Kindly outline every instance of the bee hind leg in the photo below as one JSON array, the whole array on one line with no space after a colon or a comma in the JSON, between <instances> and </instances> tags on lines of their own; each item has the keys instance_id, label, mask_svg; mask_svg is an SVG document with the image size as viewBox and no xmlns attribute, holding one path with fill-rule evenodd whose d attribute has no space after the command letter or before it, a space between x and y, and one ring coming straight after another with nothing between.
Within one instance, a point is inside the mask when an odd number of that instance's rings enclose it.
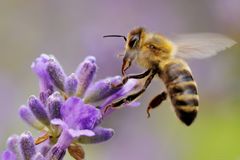
<instances>
[{"instance_id":1,"label":"bee hind leg","mask_svg":"<svg viewBox=\"0 0 240 160\"><path fill-rule=\"evenodd\" d=\"M163 92L152 99L148 106L147 111L146 109L147 114L147 118L150 118L150 110L155 108L160 105L163 101L167 99L167 93L168 92L164 91Z\"/></svg>"},{"instance_id":2,"label":"bee hind leg","mask_svg":"<svg viewBox=\"0 0 240 160\"><path fill-rule=\"evenodd\" d=\"M152 69L149 69L144 72L139 74L135 74L125 75L127 76L123 77L122 82L121 82L118 84L112 84L112 88L117 88L121 87L125 84L126 84L129 79L140 79L144 78L150 74L151 70Z\"/></svg>"}]
</instances>

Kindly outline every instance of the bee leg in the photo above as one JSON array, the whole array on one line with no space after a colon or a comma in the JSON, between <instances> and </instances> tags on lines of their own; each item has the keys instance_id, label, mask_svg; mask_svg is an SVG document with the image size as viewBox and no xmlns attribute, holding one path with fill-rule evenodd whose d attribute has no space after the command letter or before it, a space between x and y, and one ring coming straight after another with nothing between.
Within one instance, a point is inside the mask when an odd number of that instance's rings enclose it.
<instances>
[{"instance_id":1,"label":"bee leg","mask_svg":"<svg viewBox=\"0 0 240 160\"><path fill-rule=\"evenodd\" d=\"M106 113L109 108L115 108L119 107L123 104L125 103L129 103L133 101L139 97L144 91L145 93L145 91L151 82L157 72L156 70L152 70L151 74L147 79L145 82L145 83L142 89L136 93L129 95L126 97L117 101L118 102L115 102L109 105L104 109L104 113Z\"/></svg>"},{"instance_id":2,"label":"bee leg","mask_svg":"<svg viewBox=\"0 0 240 160\"><path fill-rule=\"evenodd\" d=\"M162 93L153 98L149 104L149 105L146 111L148 116L146 117L149 118L150 118L150 110L155 108L160 105L163 101L167 99L167 94L164 90Z\"/></svg>"},{"instance_id":3,"label":"bee leg","mask_svg":"<svg viewBox=\"0 0 240 160\"><path fill-rule=\"evenodd\" d=\"M109 110L108 109L112 108L116 108L121 106L122 104L126 103L126 99L120 99L122 100L118 100L117 102L112 103L105 107L104 111L102 112L105 113Z\"/></svg>"},{"instance_id":4,"label":"bee leg","mask_svg":"<svg viewBox=\"0 0 240 160\"><path fill-rule=\"evenodd\" d=\"M141 79L149 75L151 71L151 69L148 69L148 70L142 73L138 74L131 74L124 77L123 78L121 83L117 84L112 84L113 89L114 88L118 88L121 87L125 84L126 84L129 79Z\"/></svg>"}]
</instances>

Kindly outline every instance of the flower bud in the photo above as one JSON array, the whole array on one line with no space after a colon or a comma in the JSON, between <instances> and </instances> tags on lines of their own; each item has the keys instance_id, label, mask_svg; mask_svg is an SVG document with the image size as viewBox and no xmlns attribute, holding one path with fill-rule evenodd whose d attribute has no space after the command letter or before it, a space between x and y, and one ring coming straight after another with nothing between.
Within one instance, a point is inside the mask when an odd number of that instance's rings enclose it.
<instances>
[{"instance_id":1,"label":"flower bud","mask_svg":"<svg viewBox=\"0 0 240 160\"><path fill-rule=\"evenodd\" d=\"M43 105L39 99L38 99L34 96L30 96L28 102L28 104L32 112L39 121L48 126L50 125L50 121L48 117L47 113Z\"/></svg>"},{"instance_id":2,"label":"flower bud","mask_svg":"<svg viewBox=\"0 0 240 160\"><path fill-rule=\"evenodd\" d=\"M47 64L47 71L50 78L53 84L62 91L64 91L64 84L66 76L60 64L53 58L49 60Z\"/></svg>"},{"instance_id":3,"label":"flower bud","mask_svg":"<svg viewBox=\"0 0 240 160\"><path fill-rule=\"evenodd\" d=\"M50 117L50 119L59 118L61 118L61 115L60 110L62 106L64 101L62 96L61 96L59 92L55 92L50 96L49 97L47 101L47 105Z\"/></svg>"},{"instance_id":4,"label":"flower bud","mask_svg":"<svg viewBox=\"0 0 240 160\"><path fill-rule=\"evenodd\" d=\"M33 127L39 130L41 130L45 127L44 126L33 114L29 108L30 107L28 107L24 105L22 105L19 110L20 117L27 123Z\"/></svg>"},{"instance_id":5,"label":"flower bud","mask_svg":"<svg viewBox=\"0 0 240 160\"><path fill-rule=\"evenodd\" d=\"M119 76L114 76L116 77L112 77L108 78L98 81L91 86L87 91L84 97L84 102L87 103L99 101L104 99L113 94L117 92L121 89L121 87L115 88L113 88L113 84L116 84L121 83L121 77Z\"/></svg>"},{"instance_id":6,"label":"flower bud","mask_svg":"<svg viewBox=\"0 0 240 160\"><path fill-rule=\"evenodd\" d=\"M82 136L78 139L78 143L79 142L83 144L89 144L98 143L109 140L114 134L114 130L109 128L96 127L93 131L95 134L95 135L90 137L88 136Z\"/></svg>"},{"instance_id":7,"label":"flower bud","mask_svg":"<svg viewBox=\"0 0 240 160\"><path fill-rule=\"evenodd\" d=\"M66 78L65 85L65 92L68 96L72 96L76 94L77 87L78 85L78 81L76 76L73 72L71 75Z\"/></svg>"},{"instance_id":8,"label":"flower bud","mask_svg":"<svg viewBox=\"0 0 240 160\"><path fill-rule=\"evenodd\" d=\"M40 56L32 63L31 67L33 71L38 76L40 83L39 81L40 87L41 92L45 92L47 90L53 90L53 86L50 80L50 78L48 74L46 69L47 63L49 60L50 58L51 57L45 54L41 54L41 56Z\"/></svg>"},{"instance_id":9,"label":"flower bud","mask_svg":"<svg viewBox=\"0 0 240 160\"><path fill-rule=\"evenodd\" d=\"M35 147L34 140L30 132L23 132L25 133L21 134L20 139L20 146L24 159L29 160L32 158L33 158L33 157L36 153Z\"/></svg>"},{"instance_id":10,"label":"flower bud","mask_svg":"<svg viewBox=\"0 0 240 160\"><path fill-rule=\"evenodd\" d=\"M79 65L75 73L76 73L77 78L79 83L78 84L77 92L77 96L82 97L90 84L91 84L92 81L96 72L97 67L95 61L96 61L94 57L90 56L89 56Z\"/></svg>"}]
</instances>

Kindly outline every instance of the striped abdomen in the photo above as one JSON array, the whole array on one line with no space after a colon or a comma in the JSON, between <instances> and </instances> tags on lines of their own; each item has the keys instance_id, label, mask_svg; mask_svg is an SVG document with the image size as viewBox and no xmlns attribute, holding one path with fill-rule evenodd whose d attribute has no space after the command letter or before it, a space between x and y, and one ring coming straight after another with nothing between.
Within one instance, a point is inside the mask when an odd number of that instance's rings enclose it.
<instances>
[{"instance_id":1,"label":"striped abdomen","mask_svg":"<svg viewBox=\"0 0 240 160\"><path fill-rule=\"evenodd\" d=\"M187 125L190 125L193 121L197 115L198 107L199 103L199 99L197 91L197 87L195 82L192 76L191 71L188 65L183 61L178 59L174 59L166 63L163 67L163 71L161 75L161 77L163 80L165 84L167 89L173 106L179 119Z\"/></svg>"}]
</instances>

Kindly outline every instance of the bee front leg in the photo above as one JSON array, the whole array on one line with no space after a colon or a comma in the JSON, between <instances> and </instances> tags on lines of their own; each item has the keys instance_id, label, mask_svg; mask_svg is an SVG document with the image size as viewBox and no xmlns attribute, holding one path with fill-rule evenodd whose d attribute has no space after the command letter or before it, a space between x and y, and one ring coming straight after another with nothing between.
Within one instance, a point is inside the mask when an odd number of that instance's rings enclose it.
<instances>
[{"instance_id":1,"label":"bee front leg","mask_svg":"<svg viewBox=\"0 0 240 160\"><path fill-rule=\"evenodd\" d=\"M162 93L153 98L149 104L149 105L146 111L148 116L146 117L150 118L150 110L155 108L160 105L163 101L167 99L167 93L168 92L164 91Z\"/></svg>"},{"instance_id":2,"label":"bee front leg","mask_svg":"<svg viewBox=\"0 0 240 160\"><path fill-rule=\"evenodd\" d=\"M128 96L124 98L119 100L116 102L110 104L104 109L104 113L106 113L109 108L115 108L119 107L123 104L125 103L129 103L135 100L144 92L145 92L145 91L151 82L157 72L156 70L151 70L151 74L147 79L145 82L145 83L142 89L136 93L129 95Z\"/></svg>"},{"instance_id":3,"label":"bee front leg","mask_svg":"<svg viewBox=\"0 0 240 160\"><path fill-rule=\"evenodd\" d=\"M151 70L152 69L149 69L144 72L139 74L133 74L127 75L124 77L123 78L121 83L117 84L112 84L113 89L114 88L118 88L121 87L125 84L126 84L129 79L140 79L144 78L150 74Z\"/></svg>"}]
</instances>

